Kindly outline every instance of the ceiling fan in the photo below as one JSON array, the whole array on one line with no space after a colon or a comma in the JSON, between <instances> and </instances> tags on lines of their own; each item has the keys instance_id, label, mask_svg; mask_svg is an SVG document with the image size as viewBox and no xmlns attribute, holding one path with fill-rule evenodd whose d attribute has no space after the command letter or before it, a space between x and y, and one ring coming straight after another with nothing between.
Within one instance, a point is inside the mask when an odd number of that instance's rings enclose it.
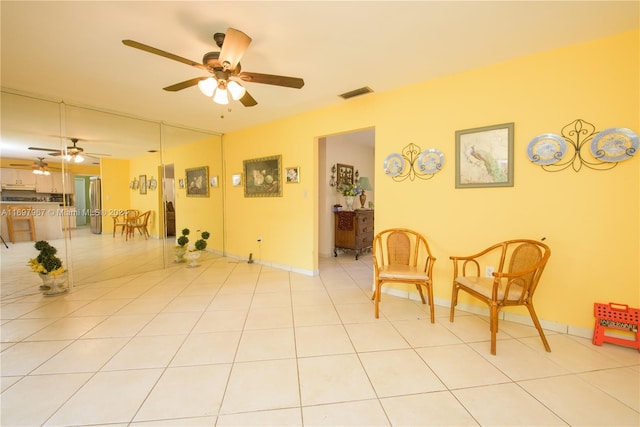
<instances>
[{"instance_id":1,"label":"ceiling fan","mask_svg":"<svg viewBox=\"0 0 640 427\"><path fill-rule=\"evenodd\" d=\"M72 161L76 163L80 163L84 161L85 156L94 158L98 159L97 155L98 156L110 156L109 154L93 153L85 153L83 148L76 145L78 144L79 138L67 138L72 142L73 146L68 146L63 150L57 150L48 148L34 147L27 147L31 150L44 151L48 151L50 156L64 156L67 161Z\"/></svg>"},{"instance_id":2,"label":"ceiling fan","mask_svg":"<svg viewBox=\"0 0 640 427\"><path fill-rule=\"evenodd\" d=\"M238 81L266 84L299 89L303 87L304 81L300 78L241 71L240 60L251 42L251 38L241 31L229 27L226 33L215 33L213 39L221 50L217 52L209 52L204 55L201 63L196 62L132 40L122 40L123 44L135 48L189 65L211 73L212 77L198 77L168 86L162 89L169 91L177 91L197 85L206 96L213 97L214 102L225 105L229 103L229 94L233 100L239 100L245 107L256 106L257 102Z\"/></svg>"},{"instance_id":3,"label":"ceiling fan","mask_svg":"<svg viewBox=\"0 0 640 427\"><path fill-rule=\"evenodd\" d=\"M31 164L17 164L13 163L9 166L31 167L34 174L46 175L50 175L49 169L61 170L60 168L54 167L48 167L48 163L44 162L44 157L38 157L38 161L35 161Z\"/></svg>"}]
</instances>

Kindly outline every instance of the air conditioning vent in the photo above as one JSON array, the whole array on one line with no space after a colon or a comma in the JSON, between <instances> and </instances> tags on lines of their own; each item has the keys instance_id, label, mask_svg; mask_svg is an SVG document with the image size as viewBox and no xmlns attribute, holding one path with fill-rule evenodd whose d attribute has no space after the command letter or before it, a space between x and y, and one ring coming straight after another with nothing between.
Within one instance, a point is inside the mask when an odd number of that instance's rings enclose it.
<instances>
[{"instance_id":1,"label":"air conditioning vent","mask_svg":"<svg viewBox=\"0 0 640 427\"><path fill-rule=\"evenodd\" d=\"M367 86L347 92L340 95L338 95L344 99L348 99L365 94L370 93L374 92L373 91L370 87Z\"/></svg>"}]
</instances>

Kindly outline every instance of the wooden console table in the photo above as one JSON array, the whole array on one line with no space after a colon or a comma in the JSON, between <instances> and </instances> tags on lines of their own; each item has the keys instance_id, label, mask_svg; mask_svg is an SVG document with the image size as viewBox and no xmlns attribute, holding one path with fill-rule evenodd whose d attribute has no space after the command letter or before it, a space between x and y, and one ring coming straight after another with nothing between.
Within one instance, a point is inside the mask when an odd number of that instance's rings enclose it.
<instances>
[{"instance_id":1,"label":"wooden console table","mask_svg":"<svg viewBox=\"0 0 640 427\"><path fill-rule=\"evenodd\" d=\"M356 254L355 256L357 261L361 252L365 249L371 248L374 235L374 211L369 209L360 209L353 211L343 211L334 213L335 225L334 224L335 235L334 256L337 257L337 250L340 249L354 250Z\"/></svg>"}]
</instances>

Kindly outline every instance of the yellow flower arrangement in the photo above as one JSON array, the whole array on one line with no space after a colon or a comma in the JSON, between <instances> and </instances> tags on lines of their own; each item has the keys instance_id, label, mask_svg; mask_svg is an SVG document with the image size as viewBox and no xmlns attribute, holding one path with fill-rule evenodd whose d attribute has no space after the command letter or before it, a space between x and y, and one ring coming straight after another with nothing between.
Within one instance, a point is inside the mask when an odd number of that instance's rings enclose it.
<instances>
[{"instance_id":1,"label":"yellow flower arrangement","mask_svg":"<svg viewBox=\"0 0 640 427\"><path fill-rule=\"evenodd\" d=\"M62 261L57 257L55 256L57 249L45 241L39 241L35 243L35 248L40 251L40 254L35 258L30 259L28 263L32 270L34 272L47 275L59 275L66 272L62 265Z\"/></svg>"}]
</instances>

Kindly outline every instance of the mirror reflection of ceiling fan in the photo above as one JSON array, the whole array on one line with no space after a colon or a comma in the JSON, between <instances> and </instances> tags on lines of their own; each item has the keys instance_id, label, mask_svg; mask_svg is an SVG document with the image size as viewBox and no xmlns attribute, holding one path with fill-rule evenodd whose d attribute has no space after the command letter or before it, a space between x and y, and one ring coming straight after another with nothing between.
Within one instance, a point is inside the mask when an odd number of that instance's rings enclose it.
<instances>
[{"instance_id":1,"label":"mirror reflection of ceiling fan","mask_svg":"<svg viewBox=\"0 0 640 427\"><path fill-rule=\"evenodd\" d=\"M44 162L44 157L38 157L38 161L34 161L33 163L29 164L21 164L11 163L10 166L27 167L31 167L34 174L45 175L50 175L50 170L60 170L60 168L54 167L49 167L48 163Z\"/></svg>"},{"instance_id":2,"label":"mirror reflection of ceiling fan","mask_svg":"<svg viewBox=\"0 0 640 427\"><path fill-rule=\"evenodd\" d=\"M83 162L85 160L85 156L94 158L99 160L99 156L110 156L109 154L93 153L86 153L82 147L77 146L77 143L81 140L78 138L67 138L72 142L73 146L68 146L63 150L57 150L48 148L34 147L27 147L31 150L42 151L48 151L50 156L64 156L66 161L70 162L79 163Z\"/></svg>"},{"instance_id":3,"label":"mirror reflection of ceiling fan","mask_svg":"<svg viewBox=\"0 0 640 427\"><path fill-rule=\"evenodd\" d=\"M167 91L177 91L197 85L206 96L213 97L214 102L224 105L229 104L229 97L234 100L239 100L245 107L256 106L257 102L238 81L266 84L299 89L303 87L304 81L300 78L241 71L240 60L253 39L241 31L229 27L226 33L215 33L213 39L221 50L217 52L208 52L203 57L202 64L158 49L132 40L122 40L123 44L195 67L210 73L213 77L197 77L163 88Z\"/></svg>"}]
</instances>

